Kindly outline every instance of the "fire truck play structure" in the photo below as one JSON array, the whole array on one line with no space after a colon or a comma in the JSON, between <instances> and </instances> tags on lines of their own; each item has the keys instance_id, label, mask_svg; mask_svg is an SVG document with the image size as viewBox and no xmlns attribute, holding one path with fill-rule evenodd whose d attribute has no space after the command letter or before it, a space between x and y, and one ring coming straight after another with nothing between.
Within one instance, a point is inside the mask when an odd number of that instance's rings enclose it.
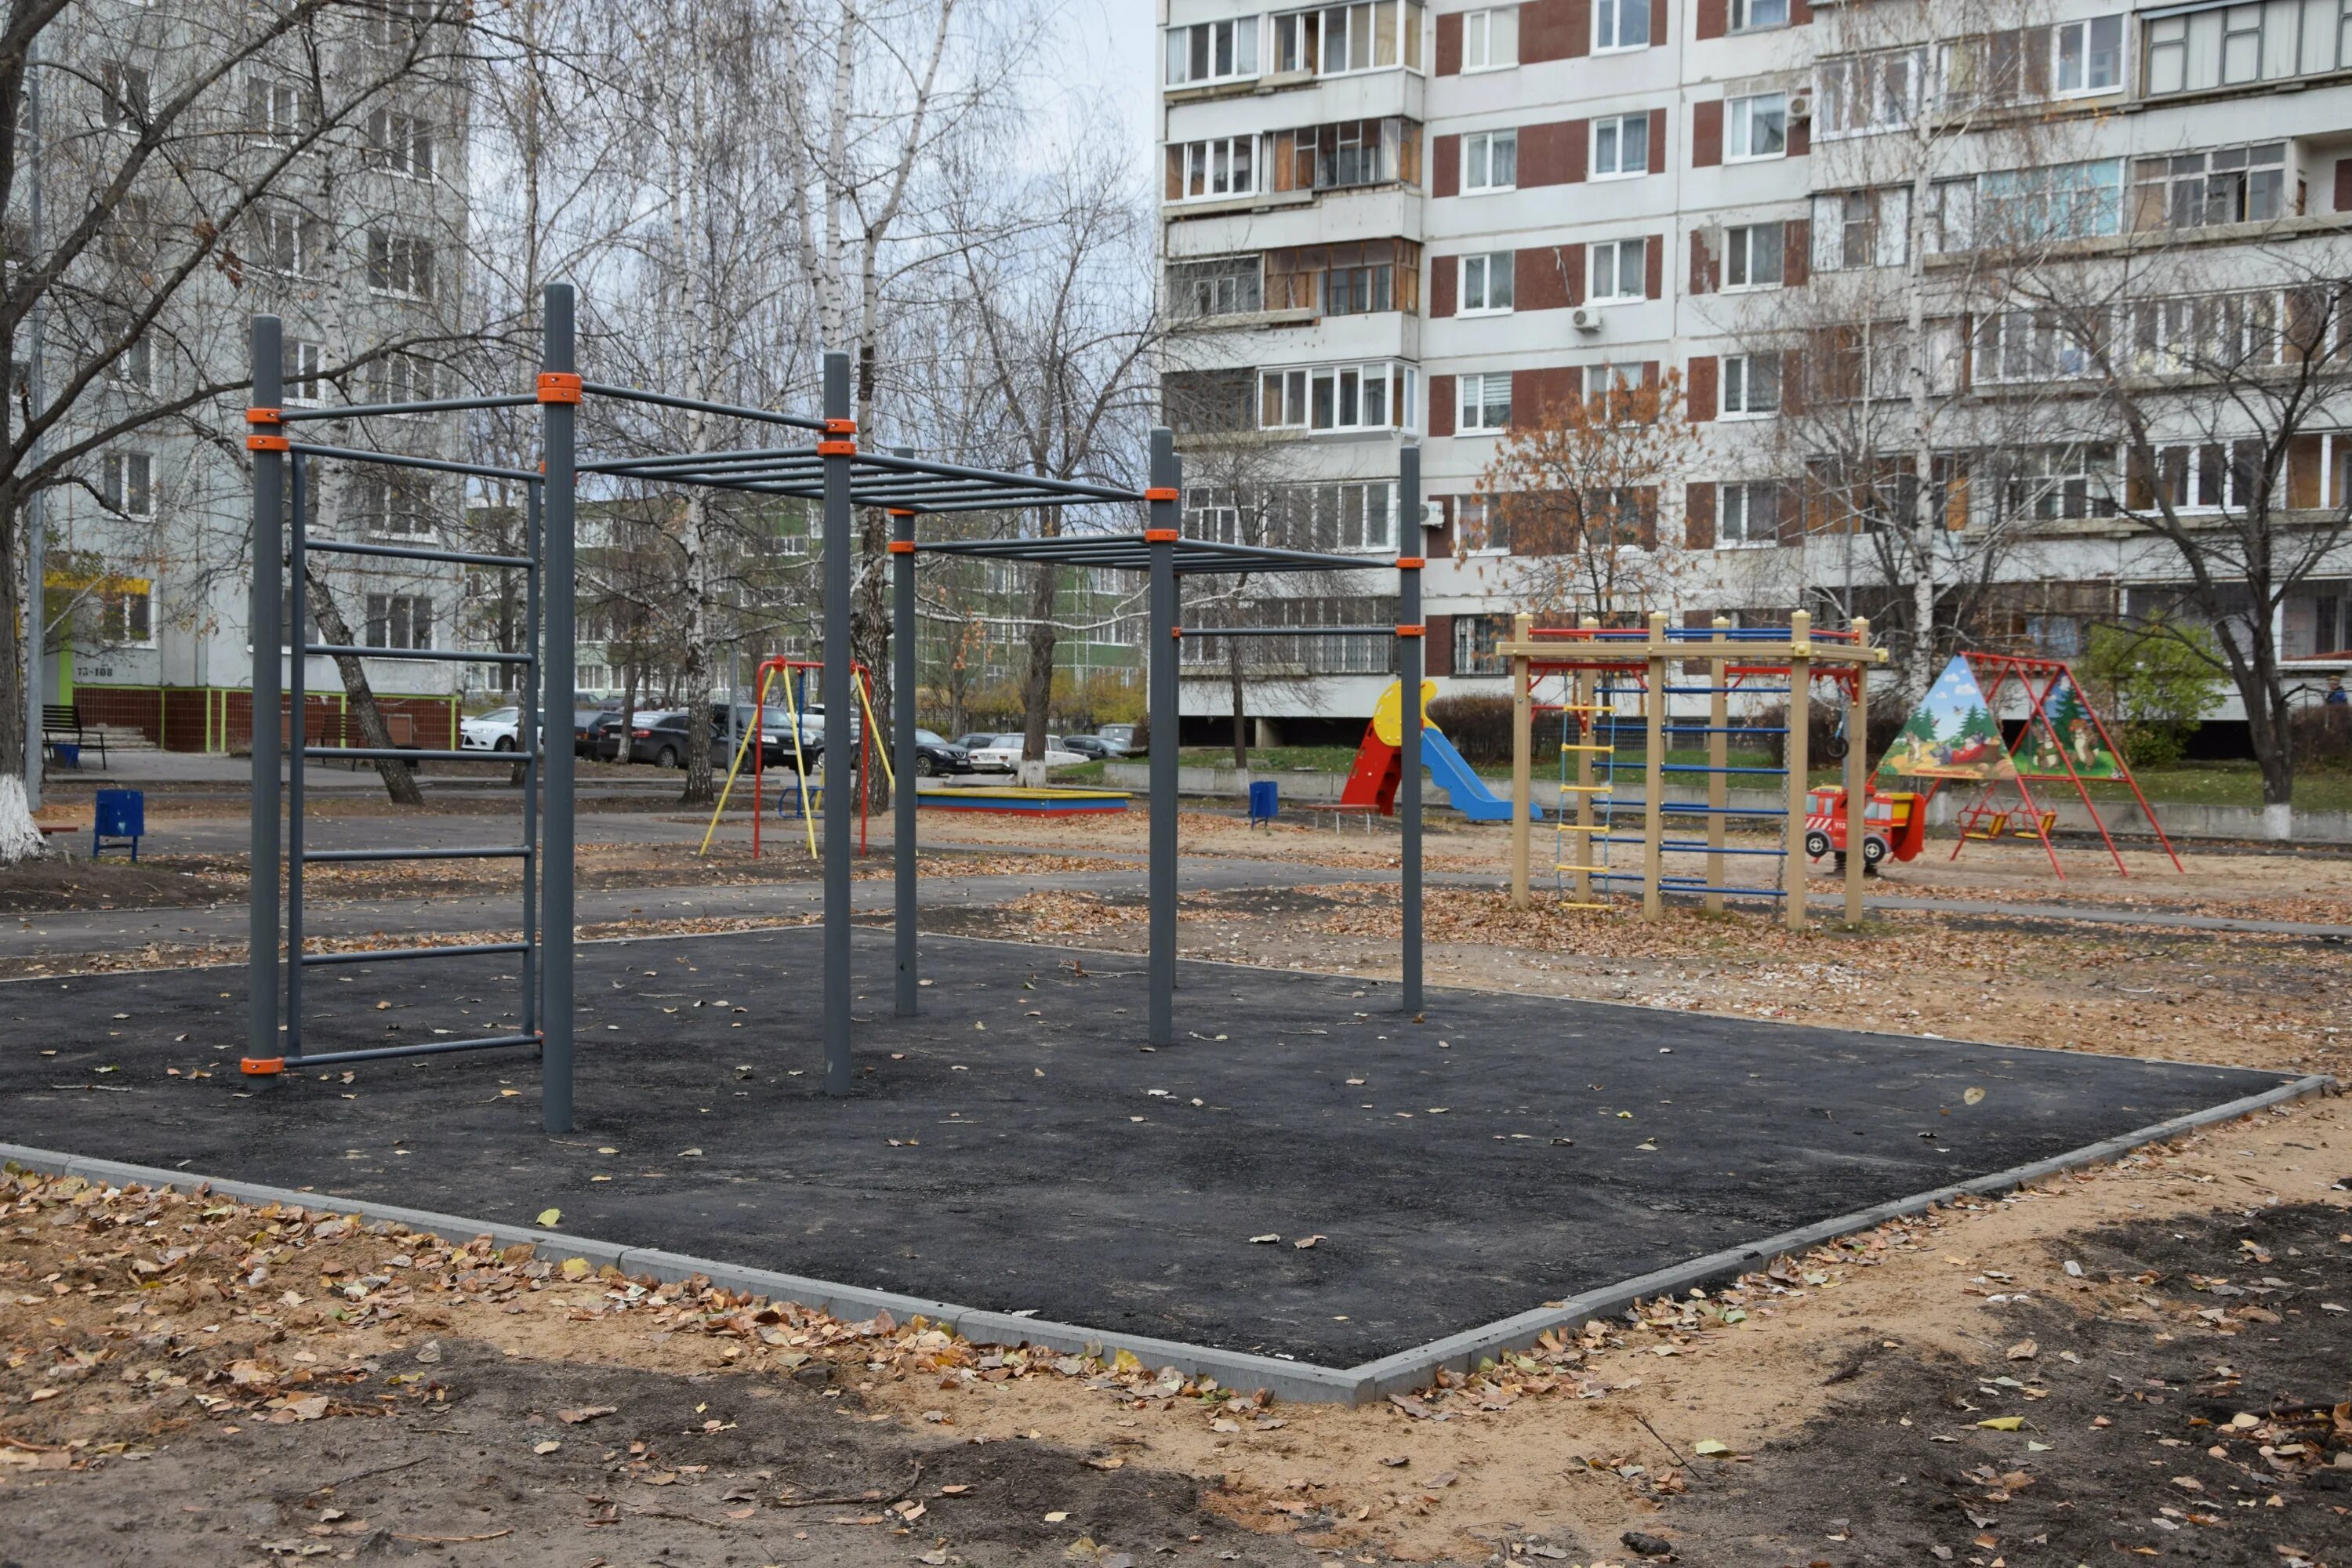
<instances>
[{"instance_id":1,"label":"fire truck play structure","mask_svg":"<svg viewBox=\"0 0 2352 1568\"><path fill-rule=\"evenodd\" d=\"M1865 798L1863 861L1865 875L1872 873L1889 858L1905 863L1916 858L1925 844L1925 797L1911 792L1881 793L1873 785ZM1817 861L1834 853L1840 869L1846 868L1850 847L1846 790L1842 786L1824 786L1809 792L1804 846L1807 858Z\"/></svg>"},{"instance_id":2,"label":"fire truck play structure","mask_svg":"<svg viewBox=\"0 0 2352 1568\"><path fill-rule=\"evenodd\" d=\"M1670 628L1660 612L1641 627L1605 628L1591 616L1575 628L1538 628L1524 615L1499 652L1510 661L1514 706L1513 904L1528 904L1533 813L1517 805L1530 800L1534 715L1560 715L1560 803L1555 832L1555 882L1562 901L1573 907L1612 909L1620 890L1640 889L1643 919L1659 920L1667 896L1696 897L1709 912L1720 912L1727 899L1778 900L1791 929L1806 923L1809 733L1814 680L1835 682L1845 701L1842 749L1848 797L1864 797L1867 671L1888 657L1871 643L1867 621L1856 618L1846 630L1815 632L1807 612L1798 611L1786 627L1736 627L1719 616L1709 626ZM1782 805L1733 805L1727 798L1732 779L1768 776L1783 786ZM1732 763L1731 741L1779 737L1781 765ZM1850 924L1862 920L1862 858L1847 863L1843 914ZM1727 867L1758 858L1777 861L1777 880L1748 876L1730 881ZM1778 827L1777 841L1730 842L1732 826ZM1667 786L1686 778L1704 779L1704 798L1667 799ZM1612 857L1617 846L1639 848L1638 867L1623 868ZM1549 679L1562 682L1561 700L1538 701L1538 686ZM1697 870L1669 870L1668 856L1698 858ZM1766 706L1786 715L1779 725L1751 722ZM1703 751L1705 762L1672 760L1676 751Z\"/></svg>"},{"instance_id":3,"label":"fire truck play structure","mask_svg":"<svg viewBox=\"0 0 2352 1568\"><path fill-rule=\"evenodd\" d=\"M2122 784L2177 870L2181 865L2109 732L2069 666L2064 661L1969 651L1955 656L1907 720L1876 770L1874 789L1888 789L1906 780L1924 780L1918 813L1947 782L1972 784L1976 791L1958 814L1954 859L1969 842L2029 839L2041 843L2055 874L2065 877L2050 837L2058 814L2036 784L2070 787L2103 841L2119 875L2128 875L2125 863L2088 786L2093 783ZM2013 741L2005 741L2000 716L2003 703L2022 700L2025 720Z\"/></svg>"}]
</instances>

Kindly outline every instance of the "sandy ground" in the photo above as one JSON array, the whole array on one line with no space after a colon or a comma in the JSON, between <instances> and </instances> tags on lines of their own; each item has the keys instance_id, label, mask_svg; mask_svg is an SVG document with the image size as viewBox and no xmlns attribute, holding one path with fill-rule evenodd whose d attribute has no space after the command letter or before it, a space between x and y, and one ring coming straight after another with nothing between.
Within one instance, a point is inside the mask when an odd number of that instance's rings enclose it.
<instances>
[{"instance_id":1,"label":"sandy ground","mask_svg":"<svg viewBox=\"0 0 2352 1568\"><path fill-rule=\"evenodd\" d=\"M307 1556L491 1563L1047 1563L1397 1561L1633 1563L1658 1552L1705 1564L2085 1563L2132 1556L2352 1568L2352 1110L2334 1098L2282 1109L2026 1193L1895 1225L1708 1293L1565 1337L1482 1375L1370 1409L1278 1405L1083 1359L986 1353L908 1324L851 1324L677 1289L299 1217L23 1181L0 1184L0 1557L15 1563L250 1564ZM1678 913L1657 924L1440 888L1428 901L1432 981L1881 1029L2352 1075L2352 964L2342 942L1921 912L1794 934L1757 915ZM2039 903L2063 900L2342 922L2352 860L2203 853L2119 880L2075 853L2062 889L2033 846L1971 846L1960 861L1898 867L1885 891ZM1395 969L1394 889L1368 884L1188 894L1180 928L1186 954L1386 975ZM1135 900L1038 893L992 910L931 913L934 927L1122 949L1141 944ZM1393 839L1186 814L1189 852L1382 868ZM1076 865L1140 850L1141 821L958 823L932 837L1013 864L1041 840ZM1433 834L1433 868L1499 870L1500 835ZM611 849L608 870L660 878L672 851Z\"/></svg>"}]
</instances>

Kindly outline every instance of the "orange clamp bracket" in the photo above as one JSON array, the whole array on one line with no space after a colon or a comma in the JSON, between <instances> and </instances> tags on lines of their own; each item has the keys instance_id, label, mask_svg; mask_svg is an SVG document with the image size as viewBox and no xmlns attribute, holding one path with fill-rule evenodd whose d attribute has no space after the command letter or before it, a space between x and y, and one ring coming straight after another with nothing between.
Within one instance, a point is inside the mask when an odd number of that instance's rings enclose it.
<instances>
[{"instance_id":1,"label":"orange clamp bracket","mask_svg":"<svg viewBox=\"0 0 2352 1568\"><path fill-rule=\"evenodd\" d=\"M888 541L887 552L894 555L911 555L917 553L917 546L913 541Z\"/></svg>"},{"instance_id":2,"label":"orange clamp bracket","mask_svg":"<svg viewBox=\"0 0 2352 1568\"><path fill-rule=\"evenodd\" d=\"M283 1073L285 1060L281 1058L246 1058L240 1060L240 1071L247 1076L269 1076Z\"/></svg>"},{"instance_id":3,"label":"orange clamp bracket","mask_svg":"<svg viewBox=\"0 0 2352 1568\"><path fill-rule=\"evenodd\" d=\"M858 450L856 442L853 439L835 439L832 440L822 440L816 444L816 451L820 457L855 457Z\"/></svg>"},{"instance_id":4,"label":"orange clamp bracket","mask_svg":"<svg viewBox=\"0 0 2352 1568\"><path fill-rule=\"evenodd\" d=\"M1181 493L1178 489L1170 487L1152 487L1144 491L1144 499L1150 502L1173 502L1181 500Z\"/></svg>"},{"instance_id":5,"label":"orange clamp bracket","mask_svg":"<svg viewBox=\"0 0 2352 1568\"><path fill-rule=\"evenodd\" d=\"M909 509L886 509L887 514L893 518L912 518L919 515L916 510Z\"/></svg>"},{"instance_id":6,"label":"orange clamp bracket","mask_svg":"<svg viewBox=\"0 0 2352 1568\"><path fill-rule=\"evenodd\" d=\"M540 374L537 384L537 400L541 404L578 405L582 400L582 379L577 374L548 372Z\"/></svg>"},{"instance_id":7,"label":"orange clamp bracket","mask_svg":"<svg viewBox=\"0 0 2352 1568\"><path fill-rule=\"evenodd\" d=\"M1425 633L1425 626L1419 625L1399 625L1396 628L1396 636L1401 638L1423 637Z\"/></svg>"},{"instance_id":8,"label":"orange clamp bracket","mask_svg":"<svg viewBox=\"0 0 2352 1568\"><path fill-rule=\"evenodd\" d=\"M1419 570L1424 568L1426 563L1424 558L1416 556L1400 556L1395 563L1399 570Z\"/></svg>"},{"instance_id":9,"label":"orange clamp bracket","mask_svg":"<svg viewBox=\"0 0 2352 1568\"><path fill-rule=\"evenodd\" d=\"M856 424L853 418L828 418L824 421L824 434L832 436L853 437L856 434Z\"/></svg>"},{"instance_id":10,"label":"orange clamp bracket","mask_svg":"<svg viewBox=\"0 0 2352 1568\"><path fill-rule=\"evenodd\" d=\"M1183 629L1180 626L1172 626L1169 629L1172 639L1181 639L1184 635Z\"/></svg>"},{"instance_id":11,"label":"orange clamp bracket","mask_svg":"<svg viewBox=\"0 0 2352 1568\"><path fill-rule=\"evenodd\" d=\"M1181 539L1181 531L1172 529L1147 529L1144 534L1145 541L1150 543L1176 542Z\"/></svg>"},{"instance_id":12,"label":"orange clamp bracket","mask_svg":"<svg viewBox=\"0 0 2352 1568\"><path fill-rule=\"evenodd\" d=\"M276 407L248 407L246 416L249 425L276 426L282 424L282 411Z\"/></svg>"},{"instance_id":13,"label":"orange clamp bracket","mask_svg":"<svg viewBox=\"0 0 2352 1568\"><path fill-rule=\"evenodd\" d=\"M247 445L249 451L259 452L287 452L290 449L288 437L281 435L253 434L248 436Z\"/></svg>"},{"instance_id":14,"label":"orange clamp bracket","mask_svg":"<svg viewBox=\"0 0 2352 1568\"><path fill-rule=\"evenodd\" d=\"M249 434L247 445L249 451L265 451L284 452L289 449L288 438L282 434L282 416L278 407L249 407L247 414L247 423L257 433Z\"/></svg>"}]
</instances>

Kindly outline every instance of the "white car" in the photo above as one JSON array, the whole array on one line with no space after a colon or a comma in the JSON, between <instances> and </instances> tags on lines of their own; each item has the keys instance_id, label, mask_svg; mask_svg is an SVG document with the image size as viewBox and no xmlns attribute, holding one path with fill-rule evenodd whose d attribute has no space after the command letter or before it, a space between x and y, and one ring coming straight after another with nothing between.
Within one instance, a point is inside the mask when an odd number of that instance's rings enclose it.
<instances>
[{"instance_id":1,"label":"white car","mask_svg":"<svg viewBox=\"0 0 2352 1568\"><path fill-rule=\"evenodd\" d=\"M508 706L462 720L460 727L460 747L464 750L510 752L517 750L520 718L519 707Z\"/></svg>"},{"instance_id":2,"label":"white car","mask_svg":"<svg viewBox=\"0 0 2352 1568\"><path fill-rule=\"evenodd\" d=\"M1025 736L1015 733L997 735L991 745L971 749L970 756L975 771L1013 773L1023 759ZM1049 769L1082 764L1088 759L1065 747L1059 737L1046 736L1043 761Z\"/></svg>"}]
</instances>

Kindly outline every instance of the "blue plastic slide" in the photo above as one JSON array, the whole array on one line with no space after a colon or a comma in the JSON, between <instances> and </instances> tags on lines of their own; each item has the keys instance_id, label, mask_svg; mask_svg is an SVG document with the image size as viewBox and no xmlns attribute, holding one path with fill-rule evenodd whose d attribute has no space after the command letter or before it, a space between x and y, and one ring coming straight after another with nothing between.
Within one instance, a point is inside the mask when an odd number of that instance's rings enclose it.
<instances>
[{"instance_id":1,"label":"blue plastic slide","mask_svg":"<svg viewBox=\"0 0 2352 1568\"><path fill-rule=\"evenodd\" d=\"M1479 822L1508 822L1512 816L1512 802L1491 792L1442 732L1426 727L1422 733L1423 759L1434 783L1447 792L1452 806L1470 820ZM1532 820L1547 820L1545 812L1539 802L1531 805Z\"/></svg>"}]
</instances>

